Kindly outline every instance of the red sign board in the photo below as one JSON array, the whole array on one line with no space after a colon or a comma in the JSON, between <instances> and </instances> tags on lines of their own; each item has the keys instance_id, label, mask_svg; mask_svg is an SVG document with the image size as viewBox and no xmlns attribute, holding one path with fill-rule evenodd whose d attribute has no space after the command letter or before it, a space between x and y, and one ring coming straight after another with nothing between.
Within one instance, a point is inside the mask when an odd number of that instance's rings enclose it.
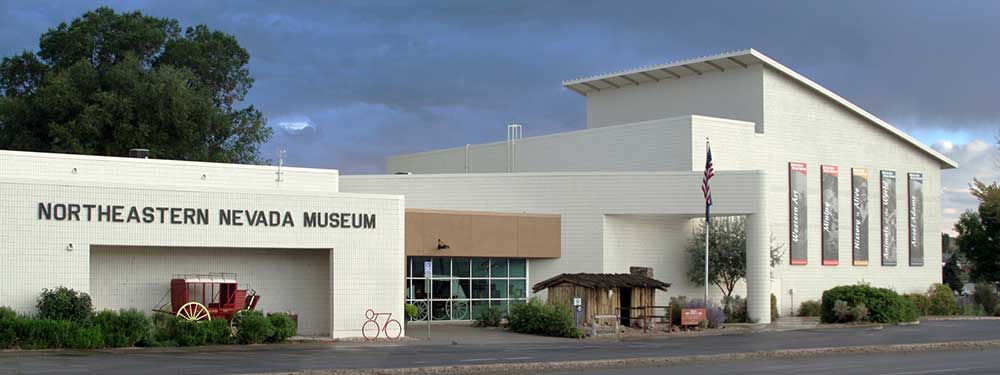
<instances>
[{"instance_id":1,"label":"red sign board","mask_svg":"<svg viewBox=\"0 0 1000 375\"><path fill-rule=\"evenodd\" d=\"M682 309L681 320L681 325L687 326L690 325L698 325L702 321L706 319L706 309L702 308L697 309Z\"/></svg>"}]
</instances>

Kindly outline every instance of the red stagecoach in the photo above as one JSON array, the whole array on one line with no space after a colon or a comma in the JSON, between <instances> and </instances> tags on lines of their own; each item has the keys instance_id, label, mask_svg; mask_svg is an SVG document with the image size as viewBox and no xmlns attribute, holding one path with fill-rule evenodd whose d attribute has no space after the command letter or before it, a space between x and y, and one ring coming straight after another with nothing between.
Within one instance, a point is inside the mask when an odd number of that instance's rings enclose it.
<instances>
[{"instance_id":1,"label":"red stagecoach","mask_svg":"<svg viewBox=\"0 0 1000 375\"><path fill-rule=\"evenodd\" d=\"M213 273L201 275L175 275L170 282L170 289L168 293L170 299L168 311L166 303L162 303L152 311L176 315L183 319L195 321L217 318L229 320L233 315L242 310L254 310L261 297L254 290L239 289L235 273Z\"/></svg>"}]
</instances>

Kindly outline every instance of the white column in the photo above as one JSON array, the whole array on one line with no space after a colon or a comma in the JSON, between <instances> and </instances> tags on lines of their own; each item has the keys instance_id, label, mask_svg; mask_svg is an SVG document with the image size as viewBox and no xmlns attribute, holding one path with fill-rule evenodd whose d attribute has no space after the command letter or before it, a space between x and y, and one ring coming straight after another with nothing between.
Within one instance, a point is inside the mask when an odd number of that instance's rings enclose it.
<instances>
[{"instance_id":1,"label":"white column","mask_svg":"<svg viewBox=\"0 0 1000 375\"><path fill-rule=\"evenodd\" d=\"M770 315L770 248L767 221L766 188L766 176L765 172L761 172L760 179L752 196L756 201L758 211L747 216L747 306L749 318L757 323L766 324L771 322Z\"/></svg>"}]
</instances>

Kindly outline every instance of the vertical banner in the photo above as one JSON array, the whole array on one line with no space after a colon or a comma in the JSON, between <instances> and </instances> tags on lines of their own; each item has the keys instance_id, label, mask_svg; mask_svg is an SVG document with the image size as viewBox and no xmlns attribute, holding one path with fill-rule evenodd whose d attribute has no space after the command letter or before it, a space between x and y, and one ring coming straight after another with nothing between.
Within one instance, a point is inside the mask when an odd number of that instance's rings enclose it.
<instances>
[{"instance_id":1,"label":"vertical banner","mask_svg":"<svg viewBox=\"0 0 1000 375\"><path fill-rule=\"evenodd\" d=\"M839 219L838 196L838 183L839 167L830 165L821 165L821 192L822 196L821 207L821 229L822 265L838 265L839 261L839 255L838 251L839 241Z\"/></svg>"},{"instance_id":2,"label":"vertical banner","mask_svg":"<svg viewBox=\"0 0 1000 375\"><path fill-rule=\"evenodd\" d=\"M852 168L852 191L851 195L852 207L852 221L851 219L853 265L858 266L868 266L868 170L865 168Z\"/></svg>"},{"instance_id":3,"label":"vertical banner","mask_svg":"<svg viewBox=\"0 0 1000 375\"><path fill-rule=\"evenodd\" d=\"M909 250L909 262L910 266L923 266L923 192L923 178L921 173L908 173L908 216Z\"/></svg>"},{"instance_id":4,"label":"vertical banner","mask_svg":"<svg viewBox=\"0 0 1000 375\"><path fill-rule=\"evenodd\" d=\"M896 215L896 179L895 172L883 170L880 175L881 179L880 183L881 189L881 240L882 238L881 250L882 266L895 266L897 257L897 238Z\"/></svg>"},{"instance_id":5,"label":"vertical banner","mask_svg":"<svg viewBox=\"0 0 1000 375\"><path fill-rule=\"evenodd\" d=\"M807 210L807 167L805 163L789 162L789 198L790 252L790 264L795 265L803 265L807 264L807 219L808 215Z\"/></svg>"}]
</instances>

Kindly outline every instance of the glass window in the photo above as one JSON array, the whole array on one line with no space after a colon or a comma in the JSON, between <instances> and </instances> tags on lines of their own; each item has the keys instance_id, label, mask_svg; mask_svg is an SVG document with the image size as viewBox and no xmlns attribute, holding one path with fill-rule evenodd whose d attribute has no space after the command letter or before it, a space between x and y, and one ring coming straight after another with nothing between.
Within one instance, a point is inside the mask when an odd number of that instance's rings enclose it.
<instances>
[{"instance_id":1,"label":"glass window","mask_svg":"<svg viewBox=\"0 0 1000 375\"><path fill-rule=\"evenodd\" d=\"M472 261L472 269L473 277L489 277L489 271L490 271L488 258L474 258Z\"/></svg>"},{"instance_id":2,"label":"glass window","mask_svg":"<svg viewBox=\"0 0 1000 375\"><path fill-rule=\"evenodd\" d=\"M490 302L490 306L499 308L503 315L506 316L508 312L508 301L504 300L491 300Z\"/></svg>"},{"instance_id":3,"label":"glass window","mask_svg":"<svg viewBox=\"0 0 1000 375\"><path fill-rule=\"evenodd\" d=\"M526 259L509 259L509 275L511 278L520 277L526 277Z\"/></svg>"},{"instance_id":4,"label":"glass window","mask_svg":"<svg viewBox=\"0 0 1000 375\"><path fill-rule=\"evenodd\" d=\"M507 258L492 258L491 261L491 277L496 278L507 278Z\"/></svg>"},{"instance_id":5,"label":"glass window","mask_svg":"<svg viewBox=\"0 0 1000 375\"><path fill-rule=\"evenodd\" d=\"M471 313L472 311L471 319L478 319L484 310L489 306L487 301L471 301Z\"/></svg>"},{"instance_id":6,"label":"glass window","mask_svg":"<svg viewBox=\"0 0 1000 375\"><path fill-rule=\"evenodd\" d=\"M490 298L494 299L497 298L508 298L507 287L507 280L490 279Z\"/></svg>"},{"instance_id":7,"label":"glass window","mask_svg":"<svg viewBox=\"0 0 1000 375\"><path fill-rule=\"evenodd\" d=\"M451 276L451 258L433 258L433 278L447 278Z\"/></svg>"},{"instance_id":8,"label":"glass window","mask_svg":"<svg viewBox=\"0 0 1000 375\"><path fill-rule=\"evenodd\" d=\"M452 273L454 277L470 277L470 258L454 258L452 262Z\"/></svg>"},{"instance_id":9,"label":"glass window","mask_svg":"<svg viewBox=\"0 0 1000 375\"><path fill-rule=\"evenodd\" d=\"M449 305L448 301L432 301L432 320L449 320L450 316L450 310L448 309Z\"/></svg>"},{"instance_id":10,"label":"glass window","mask_svg":"<svg viewBox=\"0 0 1000 375\"><path fill-rule=\"evenodd\" d=\"M509 298L525 298L525 292L526 292L525 288L526 282L522 279L512 279L509 283Z\"/></svg>"},{"instance_id":11,"label":"glass window","mask_svg":"<svg viewBox=\"0 0 1000 375\"><path fill-rule=\"evenodd\" d=\"M489 298L489 285L488 280L472 280L472 297L477 299L482 298Z\"/></svg>"},{"instance_id":12,"label":"glass window","mask_svg":"<svg viewBox=\"0 0 1000 375\"><path fill-rule=\"evenodd\" d=\"M412 279L411 282L411 288L410 290L411 294L411 298L416 299L426 299L427 297L425 285L425 279Z\"/></svg>"},{"instance_id":13,"label":"glass window","mask_svg":"<svg viewBox=\"0 0 1000 375\"><path fill-rule=\"evenodd\" d=\"M453 288L451 298L454 299L467 299L471 297L471 280L467 279L455 279L452 284Z\"/></svg>"},{"instance_id":14,"label":"glass window","mask_svg":"<svg viewBox=\"0 0 1000 375\"><path fill-rule=\"evenodd\" d=\"M471 320L470 304L470 300L454 300L450 301L452 314L452 320Z\"/></svg>"},{"instance_id":15,"label":"glass window","mask_svg":"<svg viewBox=\"0 0 1000 375\"><path fill-rule=\"evenodd\" d=\"M432 281L433 289L431 299L446 299L450 298L451 294L451 280L440 280L434 279Z\"/></svg>"},{"instance_id":16,"label":"glass window","mask_svg":"<svg viewBox=\"0 0 1000 375\"><path fill-rule=\"evenodd\" d=\"M411 257L411 271L412 277L417 278L425 278L424 269L424 262L431 259L427 257Z\"/></svg>"}]
</instances>

